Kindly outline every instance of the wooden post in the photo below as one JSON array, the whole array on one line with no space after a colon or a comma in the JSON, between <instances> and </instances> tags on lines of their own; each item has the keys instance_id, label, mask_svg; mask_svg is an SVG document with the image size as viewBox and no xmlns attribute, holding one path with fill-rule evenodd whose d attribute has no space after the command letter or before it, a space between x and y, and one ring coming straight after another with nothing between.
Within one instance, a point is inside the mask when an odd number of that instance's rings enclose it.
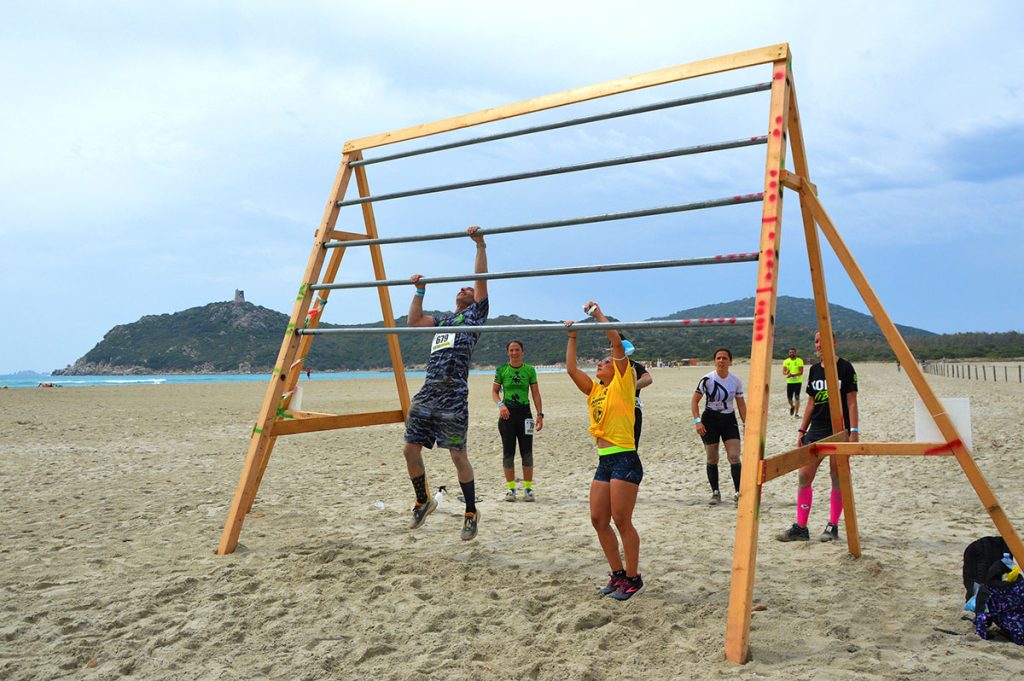
<instances>
[{"instance_id":1,"label":"wooden post","mask_svg":"<svg viewBox=\"0 0 1024 681\"><path fill-rule=\"evenodd\" d=\"M346 192L352 171L348 164L351 157L347 153L343 157L330 194L321 224L316 233L315 240L279 353L250 442L246 458L217 551L221 555L232 553L236 548L244 518L256 494L265 463L274 445L273 425L292 371L291 366L298 354L301 339L294 331L301 327L312 302L312 293L308 287L318 280L324 263L326 250L323 245L337 220L339 209L337 205Z\"/></svg>"},{"instance_id":2,"label":"wooden post","mask_svg":"<svg viewBox=\"0 0 1024 681\"><path fill-rule=\"evenodd\" d=\"M761 487L760 470L764 452L771 379L771 371L777 297L779 246L781 241L782 193L781 176L785 166L785 147L790 107L791 84L787 53L784 58L774 62L770 105L769 132L755 301L755 315L747 396L748 404L742 459L741 487L738 507L725 648L726 659L744 665L750 658L749 635L755 576Z\"/></svg>"},{"instance_id":3,"label":"wooden post","mask_svg":"<svg viewBox=\"0 0 1024 681\"><path fill-rule=\"evenodd\" d=\"M808 192L802 192L801 196L809 201L816 220L893 350L908 369L907 374L942 435L952 450L984 507L1014 556L1019 559L1024 558L1024 544L1002 508L945 410L920 371L908 346L877 297L816 196Z\"/></svg>"},{"instance_id":4,"label":"wooden post","mask_svg":"<svg viewBox=\"0 0 1024 681\"><path fill-rule=\"evenodd\" d=\"M403 413L407 419L411 403L398 336L393 334L386 336L398 395ZM396 326L388 286L377 287L382 311L384 326L392 328ZM387 280L380 245L375 243L369 247L376 280ZM361 205L366 231L370 238L379 238L372 203L368 202ZM366 197L371 195L364 166L358 166L356 170L356 179L360 197ZM356 152L356 156L362 158L361 152Z\"/></svg>"},{"instance_id":5,"label":"wooden post","mask_svg":"<svg viewBox=\"0 0 1024 681\"><path fill-rule=\"evenodd\" d=\"M797 127L792 137L794 168L802 180L800 195L805 238L821 343L821 361L825 371L831 422L833 435L845 430L843 397L840 388L836 353L818 235L811 208L804 205L803 194L816 195L816 189L809 181L809 169L802 137ZM857 558L861 555L855 500L848 456L836 456L837 470L844 509L844 521L849 553Z\"/></svg>"}]
</instances>

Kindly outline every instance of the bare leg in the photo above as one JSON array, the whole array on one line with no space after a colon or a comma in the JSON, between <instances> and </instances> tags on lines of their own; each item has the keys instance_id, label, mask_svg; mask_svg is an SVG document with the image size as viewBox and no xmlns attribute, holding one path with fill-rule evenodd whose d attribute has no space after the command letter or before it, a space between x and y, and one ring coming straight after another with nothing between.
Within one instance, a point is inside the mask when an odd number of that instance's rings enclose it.
<instances>
[{"instance_id":1,"label":"bare leg","mask_svg":"<svg viewBox=\"0 0 1024 681\"><path fill-rule=\"evenodd\" d=\"M474 472L468 457L468 452L465 450L459 450L451 449L450 453L452 460L455 465L457 472L457 476L460 483L466 482L470 482L474 480Z\"/></svg>"},{"instance_id":2,"label":"bare leg","mask_svg":"<svg viewBox=\"0 0 1024 681\"><path fill-rule=\"evenodd\" d=\"M634 577L639 573L639 557L640 539L638 533L632 523L632 516L639 488L637 484L632 483L621 480L611 480L610 485L610 491L611 513L622 541L625 559L627 576Z\"/></svg>"},{"instance_id":3,"label":"bare leg","mask_svg":"<svg viewBox=\"0 0 1024 681\"><path fill-rule=\"evenodd\" d=\"M422 446L416 444L406 443L403 452L405 459L410 480L425 474L425 468L422 456Z\"/></svg>"},{"instance_id":4,"label":"bare leg","mask_svg":"<svg viewBox=\"0 0 1024 681\"><path fill-rule=\"evenodd\" d=\"M609 483L593 480L590 489L590 508L592 524L596 532L610 568L613 572L623 570L623 564L620 556L617 538L610 525L612 515L611 504L611 491Z\"/></svg>"}]
</instances>

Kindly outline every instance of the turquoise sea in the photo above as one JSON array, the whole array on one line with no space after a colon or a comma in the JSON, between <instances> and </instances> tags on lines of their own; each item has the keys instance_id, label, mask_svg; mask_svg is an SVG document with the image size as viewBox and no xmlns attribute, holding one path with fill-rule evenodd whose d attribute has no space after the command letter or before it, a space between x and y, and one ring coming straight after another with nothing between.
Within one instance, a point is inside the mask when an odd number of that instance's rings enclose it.
<instances>
[{"instance_id":1,"label":"turquoise sea","mask_svg":"<svg viewBox=\"0 0 1024 681\"><path fill-rule=\"evenodd\" d=\"M37 388L42 382L64 387L114 386L123 385L157 385L210 383L267 382L270 374L167 374L147 375L55 376L36 374L10 374L0 376L0 388ZM346 380L394 376L391 372L358 371L358 372L313 373L309 379L303 376L302 381ZM471 375L492 375L494 370L472 370ZM422 371L405 371L408 377L422 377L426 373Z\"/></svg>"}]
</instances>

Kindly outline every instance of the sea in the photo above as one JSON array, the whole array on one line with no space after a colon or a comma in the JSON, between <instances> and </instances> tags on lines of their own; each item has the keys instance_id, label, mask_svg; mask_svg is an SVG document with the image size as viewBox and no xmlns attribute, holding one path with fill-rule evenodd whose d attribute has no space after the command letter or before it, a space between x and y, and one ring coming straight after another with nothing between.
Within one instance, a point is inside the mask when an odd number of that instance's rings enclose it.
<instances>
[{"instance_id":1,"label":"sea","mask_svg":"<svg viewBox=\"0 0 1024 681\"><path fill-rule=\"evenodd\" d=\"M36 388L43 384L50 384L56 387L81 387L104 386L196 384L254 382L266 382L270 379L270 374L180 374L77 376L59 376L29 373L0 374L0 389ZM302 377L303 381L359 380L368 378L393 377L393 371L356 371L354 372L313 372L309 378ZM494 370L470 370L471 375L493 375ZM425 377L425 371L405 371L407 377ZM538 367L538 373L547 373L561 370L556 368Z\"/></svg>"},{"instance_id":2,"label":"sea","mask_svg":"<svg viewBox=\"0 0 1024 681\"><path fill-rule=\"evenodd\" d=\"M18 373L5 375L0 374L0 389L36 388L43 384L64 387L120 386L125 385L155 385L265 382L269 380L271 374L180 374L76 376L60 376ZM369 378L392 377L393 373L389 371L358 371L354 372L313 372L309 378L302 376L303 381L359 380ZM471 370L472 375L493 375L493 370ZM407 377L426 376L424 371L405 371Z\"/></svg>"}]
</instances>

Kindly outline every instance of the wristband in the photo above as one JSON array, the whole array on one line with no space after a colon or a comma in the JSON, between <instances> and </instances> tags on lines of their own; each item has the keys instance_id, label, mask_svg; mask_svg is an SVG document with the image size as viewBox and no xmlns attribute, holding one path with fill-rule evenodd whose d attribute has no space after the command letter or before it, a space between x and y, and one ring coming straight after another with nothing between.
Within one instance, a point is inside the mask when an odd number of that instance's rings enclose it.
<instances>
[{"instance_id":1,"label":"wristband","mask_svg":"<svg viewBox=\"0 0 1024 681\"><path fill-rule=\"evenodd\" d=\"M851 427L849 430L851 433L856 432L860 433L859 432L859 427Z\"/></svg>"},{"instance_id":2,"label":"wristband","mask_svg":"<svg viewBox=\"0 0 1024 681\"><path fill-rule=\"evenodd\" d=\"M798 432L802 434L806 434L807 431L804 429L798 429Z\"/></svg>"},{"instance_id":3,"label":"wristband","mask_svg":"<svg viewBox=\"0 0 1024 681\"><path fill-rule=\"evenodd\" d=\"M497 407L500 409L503 405L504 407L504 403L503 401L499 401L497 404Z\"/></svg>"},{"instance_id":4,"label":"wristband","mask_svg":"<svg viewBox=\"0 0 1024 681\"><path fill-rule=\"evenodd\" d=\"M698 424L701 423L701 418L697 417L699 418L694 418L693 422L694 424Z\"/></svg>"},{"instance_id":5,"label":"wristband","mask_svg":"<svg viewBox=\"0 0 1024 681\"><path fill-rule=\"evenodd\" d=\"M423 297L425 294L425 289L423 289L417 288L415 291L415 295L419 297Z\"/></svg>"},{"instance_id":6,"label":"wristband","mask_svg":"<svg viewBox=\"0 0 1024 681\"><path fill-rule=\"evenodd\" d=\"M545 417L544 416L544 413L542 412L538 412L537 416L541 418Z\"/></svg>"}]
</instances>

